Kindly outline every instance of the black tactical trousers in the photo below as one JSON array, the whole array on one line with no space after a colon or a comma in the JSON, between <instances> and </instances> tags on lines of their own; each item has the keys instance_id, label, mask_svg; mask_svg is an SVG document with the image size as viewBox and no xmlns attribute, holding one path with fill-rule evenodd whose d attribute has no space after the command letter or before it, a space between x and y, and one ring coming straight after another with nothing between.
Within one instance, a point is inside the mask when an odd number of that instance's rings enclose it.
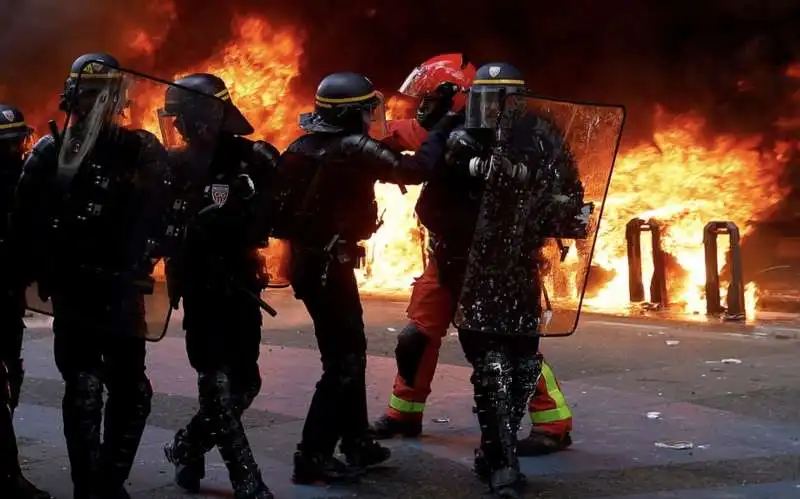
<instances>
[{"instance_id":1,"label":"black tactical trousers","mask_svg":"<svg viewBox=\"0 0 800 499\"><path fill-rule=\"evenodd\" d=\"M87 328L85 324L60 320L57 316L54 323L54 339L55 360L65 384L62 409L65 435L76 499L95 493L106 495L121 490L130 473L151 408L152 388L145 372L146 347L144 339L111 331ZM104 385L108 392L104 415L103 396Z\"/></svg>"},{"instance_id":2,"label":"black tactical trousers","mask_svg":"<svg viewBox=\"0 0 800 499\"><path fill-rule=\"evenodd\" d=\"M0 488L11 479L19 475L18 451L13 423L13 413L17 406L24 373L21 358L21 350L24 325L21 319L22 310L9 310L0 303Z\"/></svg>"},{"instance_id":3,"label":"black tactical trousers","mask_svg":"<svg viewBox=\"0 0 800 499\"><path fill-rule=\"evenodd\" d=\"M459 339L466 357L473 367L471 379L474 389L474 397L481 434L481 444L476 456L482 457L487 474L501 471L520 472L516 452L517 435L522 419L526 414L528 400L533 393L540 373L542 360L538 353L539 337L533 337L493 334L460 330Z\"/></svg>"},{"instance_id":4,"label":"black tactical trousers","mask_svg":"<svg viewBox=\"0 0 800 499\"><path fill-rule=\"evenodd\" d=\"M366 369L366 340L364 328L362 307L352 264L331 263L327 269L326 279L320 278L325 269L318 262L299 260L293 274L292 284L297 297L303 301L312 319L322 363L323 373L316 387L304 426L300 451L309 455L324 458L332 457L337 443L341 439L347 444L364 438L368 430L368 422L365 373Z\"/></svg>"}]
</instances>

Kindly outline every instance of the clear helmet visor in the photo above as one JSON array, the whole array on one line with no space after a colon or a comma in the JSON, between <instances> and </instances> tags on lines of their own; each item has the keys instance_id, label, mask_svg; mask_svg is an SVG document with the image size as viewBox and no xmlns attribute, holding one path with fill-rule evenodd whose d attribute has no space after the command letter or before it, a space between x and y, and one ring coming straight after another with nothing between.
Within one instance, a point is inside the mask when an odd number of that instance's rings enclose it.
<instances>
[{"instance_id":1,"label":"clear helmet visor","mask_svg":"<svg viewBox=\"0 0 800 499\"><path fill-rule=\"evenodd\" d=\"M87 120L93 123L125 122L125 111L129 106L129 93L134 83L132 79L121 75L114 78L100 79L78 79L75 93L70 104L71 121L78 121Z\"/></svg>"},{"instance_id":2,"label":"clear helmet visor","mask_svg":"<svg viewBox=\"0 0 800 499\"><path fill-rule=\"evenodd\" d=\"M370 137L376 140L383 140L389 135L387 126L385 100L383 94L376 91L374 100L371 106L365 109L363 117Z\"/></svg>"},{"instance_id":3,"label":"clear helmet visor","mask_svg":"<svg viewBox=\"0 0 800 499\"><path fill-rule=\"evenodd\" d=\"M224 108L220 105L197 105L184 107L180 112L169 111L163 108L158 110L157 114L163 143L168 150L177 150L184 149L190 144L197 146L204 144L215 143L220 129ZM208 99L201 99L200 104L216 104Z\"/></svg>"},{"instance_id":4,"label":"clear helmet visor","mask_svg":"<svg viewBox=\"0 0 800 499\"><path fill-rule=\"evenodd\" d=\"M424 74L424 69L417 67L408 75L402 84L399 89L399 93L414 98L419 98L422 94L421 82L422 82Z\"/></svg>"},{"instance_id":5,"label":"clear helmet visor","mask_svg":"<svg viewBox=\"0 0 800 499\"><path fill-rule=\"evenodd\" d=\"M179 123L179 119L176 115L168 113L163 109L159 109L157 112L159 126L163 144L166 149L171 151L184 149L187 145L187 141L185 139Z\"/></svg>"},{"instance_id":6,"label":"clear helmet visor","mask_svg":"<svg viewBox=\"0 0 800 499\"><path fill-rule=\"evenodd\" d=\"M91 79L78 79L76 89L69 106L68 126L62 133L62 142L68 146L59 148L58 165L62 168L77 168L94 148L96 141L103 131L113 129L113 126L126 127L131 119L124 113L130 103L128 99L129 91L134 82L131 78L114 75L114 77Z\"/></svg>"},{"instance_id":7,"label":"clear helmet visor","mask_svg":"<svg viewBox=\"0 0 800 499\"><path fill-rule=\"evenodd\" d=\"M525 115L527 111L526 96L522 93L511 90L505 87L497 87L477 88L473 87L469 92L466 108L466 116L465 127L475 129L493 129L498 127L505 128L511 128L513 124Z\"/></svg>"}]
</instances>

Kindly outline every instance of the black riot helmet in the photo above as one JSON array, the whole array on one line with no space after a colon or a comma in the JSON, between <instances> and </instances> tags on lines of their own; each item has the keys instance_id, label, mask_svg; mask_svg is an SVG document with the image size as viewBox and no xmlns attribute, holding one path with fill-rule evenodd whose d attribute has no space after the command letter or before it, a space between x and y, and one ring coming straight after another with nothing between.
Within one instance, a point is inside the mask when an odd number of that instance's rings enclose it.
<instances>
[{"instance_id":1,"label":"black riot helmet","mask_svg":"<svg viewBox=\"0 0 800 499\"><path fill-rule=\"evenodd\" d=\"M162 134L166 144L174 143L174 138L167 135L174 129L188 142L202 140L206 135L215 134L220 131L239 136L245 136L254 133L254 128L232 101L230 93L224 81L215 75L204 73L197 73L178 79L166 91L164 108L158 111ZM210 141L214 137L205 137Z\"/></svg>"},{"instance_id":2,"label":"black riot helmet","mask_svg":"<svg viewBox=\"0 0 800 499\"><path fill-rule=\"evenodd\" d=\"M96 105L98 97L105 95L105 101L114 106L119 113L127 103L123 85L123 76L119 69L119 62L115 57L104 53L87 53L77 58L72 64L69 76L65 82L64 92L61 96L59 107L62 111L83 114Z\"/></svg>"},{"instance_id":3,"label":"black riot helmet","mask_svg":"<svg viewBox=\"0 0 800 499\"><path fill-rule=\"evenodd\" d=\"M13 157L22 157L26 142L31 136L32 130L27 124L21 111L16 107L6 104L0 103L0 158Z\"/></svg>"},{"instance_id":4,"label":"black riot helmet","mask_svg":"<svg viewBox=\"0 0 800 499\"><path fill-rule=\"evenodd\" d=\"M300 119L300 127L304 130L310 132L337 133L367 133L374 138L382 140L387 134L383 94L375 90L371 81L363 75L350 72L338 72L326 76L320 83L316 91L314 112L301 114Z\"/></svg>"},{"instance_id":5,"label":"black riot helmet","mask_svg":"<svg viewBox=\"0 0 800 499\"><path fill-rule=\"evenodd\" d=\"M511 128L514 122L523 116L526 111L526 96L530 94L523 76L520 71L508 63L499 62L482 65L477 71L475 78L472 83L467 101L465 127L469 129L494 129L499 126L503 128Z\"/></svg>"}]
</instances>

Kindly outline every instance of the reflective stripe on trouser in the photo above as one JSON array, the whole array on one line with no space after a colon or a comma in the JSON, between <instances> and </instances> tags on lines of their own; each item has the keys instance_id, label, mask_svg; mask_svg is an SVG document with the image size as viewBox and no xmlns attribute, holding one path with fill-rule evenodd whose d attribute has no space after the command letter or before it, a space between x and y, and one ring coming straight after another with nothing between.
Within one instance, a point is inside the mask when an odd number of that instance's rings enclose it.
<instances>
[{"instance_id":1,"label":"reflective stripe on trouser","mask_svg":"<svg viewBox=\"0 0 800 499\"><path fill-rule=\"evenodd\" d=\"M396 375L393 388L387 411L388 416L397 420L407 420L420 421L423 415L427 398L430 394L432 381L438 361L439 351L441 344L441 340L431 338L423 353L413 380L406 380L398 374Z\"/></svg>"},{"instance_id":2,"label":"reflective stripe on trouser","mask_svg":"<svg viewBox=\"0 0 800 499\"><path fill-rule=\"evenodd\" d=\"M431 257L423 274L414 282L407 312L409 318L421 333L425 334L429 340L422 354L413 380L405 380L398 374L395 378L392 395L387 411L388 416L397 420L413 420L418 421L422 419L426 400L431 391L431 384L437 365L442 339L446 335L452 316L452 297L450 291L440 283L435 259Z\"/></svg>"},{"instance_id":3,"label":"reflective stripe on trouser","mask_svg":"<svg viewBox=\"0 0 800 499\"><path fill-rule=\"evenodd\" d=\"M537 383L536 390L529 402L529 410L531 421L536 428L544 432L556 435L562 435L572 430L572 414L553 372L549 365L545 361L542 365L542 373Z\"/></svg>"}]
</instances>

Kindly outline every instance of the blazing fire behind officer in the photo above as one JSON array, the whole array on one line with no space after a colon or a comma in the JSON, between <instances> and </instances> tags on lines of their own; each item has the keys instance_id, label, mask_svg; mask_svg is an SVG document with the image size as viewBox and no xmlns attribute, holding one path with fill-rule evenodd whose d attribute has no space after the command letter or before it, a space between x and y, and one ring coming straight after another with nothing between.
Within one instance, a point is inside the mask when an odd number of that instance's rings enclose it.
<instances>
[{"instance_id":1,"label":"blazing fire behind officer","mask_svg":"<svg viewBox=\"0 0 800 499\"><path fill-rule=\"evenodd\" d=\"M35 145L24 165L10 218L12 234L30 259L23 263L28 281L37 281L40 299L52 302L55 361L65 383L62 414L75 498L128 497L123 485L128 478L151 407L152 389L145 371L146 341L141 335L144 319L143 276L149 276L151 269L149 228L159 223L156 211L165 181L167 152L154 136L147 131L125 128L120 121L128 104L126 88L129 82L123 75L115 58L104 53L85 54L74 61L59 105L71 120L63 134L46 135ZM104 413L103 388L108 390Z\"/></svg>"},{"instance_id":2,"label":"blazing fire behind officer","mask_svg":"<svg viewBox=\"0 0 800 499\"><path fill-rule=\"evenodd\" d=\"M179 80L166 92L164 109L158 112L165 144L171 144L171 184L173 191L173 220L167 225L176 244L168 262L168 280L173 307L183 298L186 347L191 365L198 372L199 410L186 427L180 430L165 448L166 458L176 466L176 483L187 491L197 493L205 473L205 456L215 445L226 463L236 498L273 498L263 481L246 436L241 417L262 387L258 364L262 319L258 297L267 283L264 264L258 251L267 245L269 225L266 193L280 153L267 142L245 139L255 130L234 104L223 80L211 74L193 74Z\"/></svg>"},{"instance_id":3,"label":"blazing fire behind officer","mask_svg":"<svg viewBox=\"0 0 800 499\"><path fill-rule=\"evenodd\" d=\"M390 457L390 451L369 438L365 387L366 345L362 310L354 270L364 256L364 249L356 243L370 238L380 225L374 187L376 181L415 184L422 183L442 161L447 135L464 117L448 115L436 126L415 156L403 156L377 141L386 136L383 99L370 80L359 74L342 71L325 77L318 86L314 112L300 116L300 125L307 133L289 146L279 162L281 185L278 201L281 210L274 236L290 240L293 251L293 269L291 281L296 297L303 301L312 319L322 359L323 374L317 385L294 460L294 481L300 483L354 478L354 470L383 462ZM340 448L350 467L333 457L340 438Z\"/></svg>"},{"instance_id":4,"label":"blazing fire behind officer","mask_svg":"<svg viewBox=\"0 0 800 499\"><path fill-rule=\"evenodd\" d=\"M25 306L25 282L14 274L18 259L12 252L7 222L14 191L22 171L24 148L32 132L20 110L7 104L0 104L0 274L2 281L0 292L0 490L10 494L11 499L46 499L50 496L33 485L24 477L19 465L17 444L13 424L13 413L18 404L24 372L21 354L24 326L23 317Z\"/></svg>"}]
</instances>

